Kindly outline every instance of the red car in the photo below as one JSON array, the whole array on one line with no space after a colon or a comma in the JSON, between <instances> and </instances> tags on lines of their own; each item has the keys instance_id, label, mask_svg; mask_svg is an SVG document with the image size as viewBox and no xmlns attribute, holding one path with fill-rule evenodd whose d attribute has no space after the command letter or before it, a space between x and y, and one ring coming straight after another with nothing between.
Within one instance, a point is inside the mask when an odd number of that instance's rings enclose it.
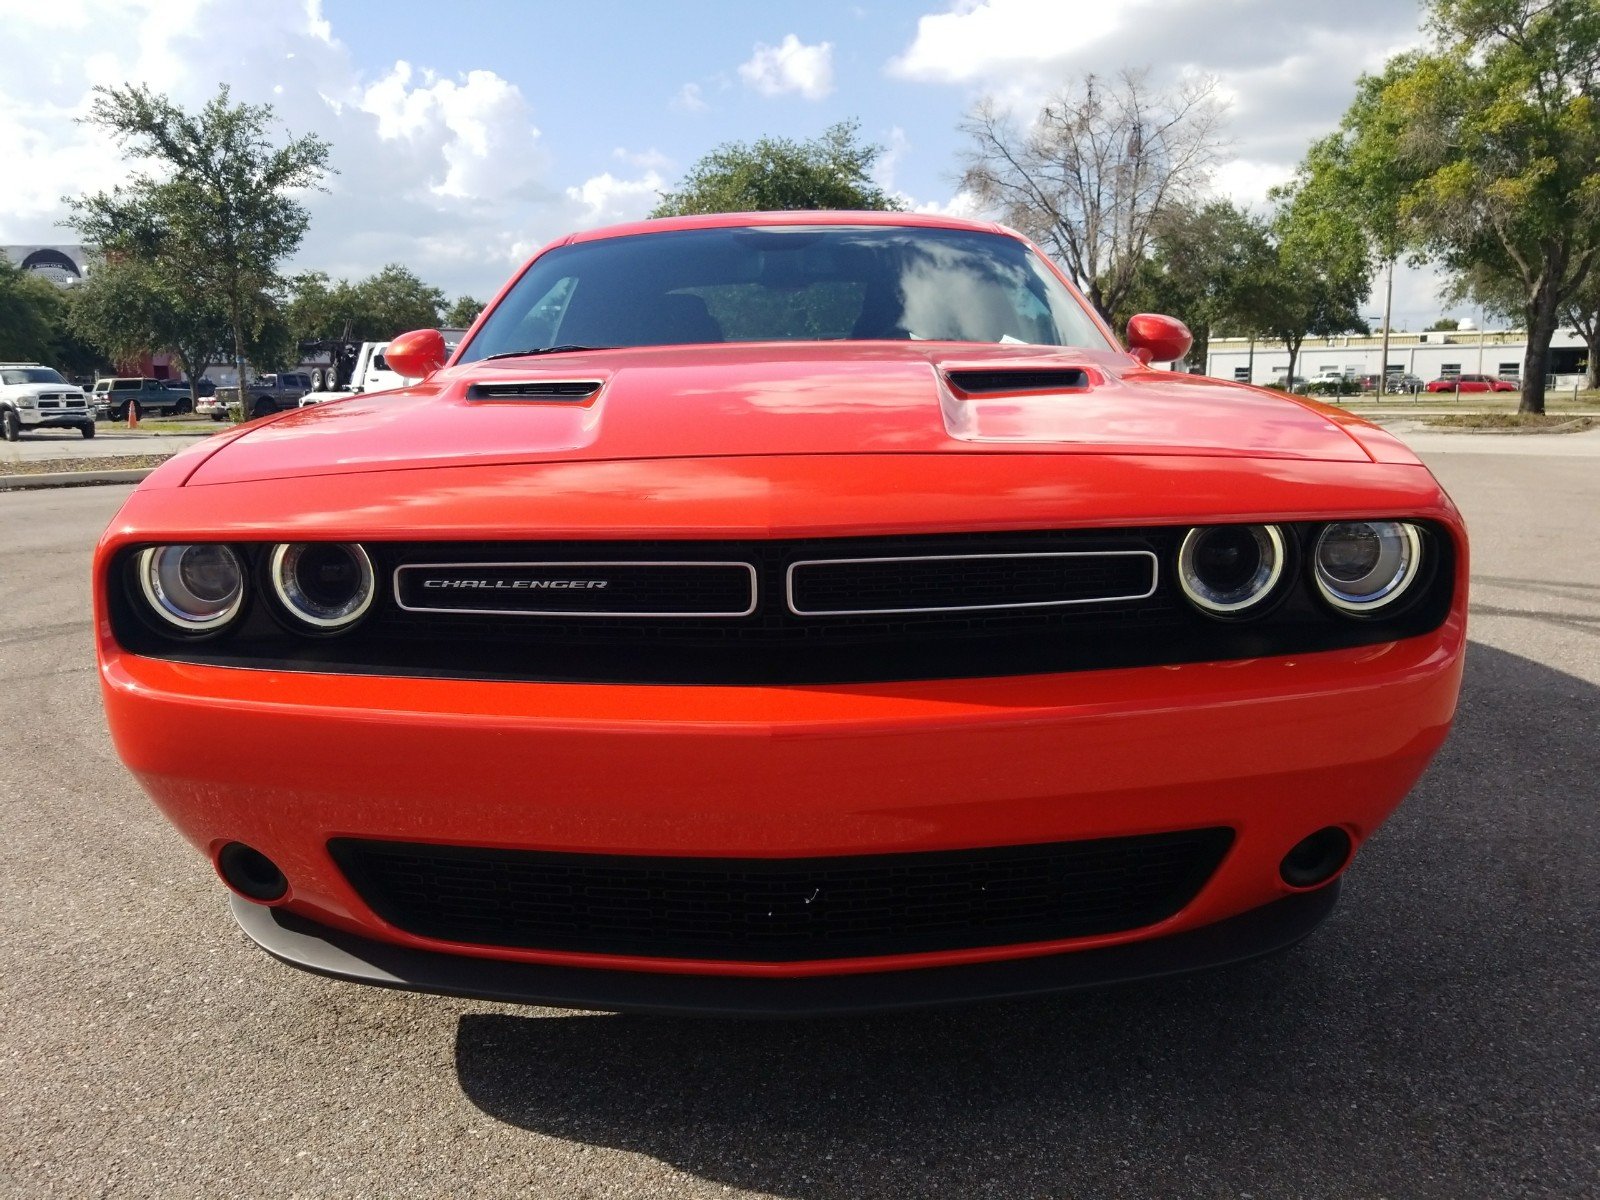
<instances>
[{"instance_id":1,"label":"red car","mask_svg":"<svg viewBox=\"0 0 1600 1200\"><path fill-rule=\"evenodd\" d=\"M577 234L548 245L514 278L450 356L433 330L395 340L388 361L418 385L258 420L171 458L136 490L103 537L94 568L99 666L115 746L141 784L232 890L234 916L262 948L293 965L366 983L576 1007L768 1014L864 1010L1082 987L1228 963L1290 946L1331 911L1342 871L1429 764L1455 714L1466 626L1467 544L1459 514L1429 471L1385 431L1317 401L1149 367L1184 355L1189 333L1169 317L1135 316L1124 348L1036 248L998 225L897 213L771 213L662 220Z\"/></svg>"},{"instance_id":2,"label":"red car","mask_svg":"<svg viewBox=\"0 0 1600 1200\"><path fill-rule=\"evenodd\" d=\"M1431 393L1456 392L1468 393L1483 392L1515 392L1519 390L1518 385L1510 381L1481 374L1464 374L1458 376L1441 378L1428 382L1425 390Z\"/></svg>"}]
</instances>

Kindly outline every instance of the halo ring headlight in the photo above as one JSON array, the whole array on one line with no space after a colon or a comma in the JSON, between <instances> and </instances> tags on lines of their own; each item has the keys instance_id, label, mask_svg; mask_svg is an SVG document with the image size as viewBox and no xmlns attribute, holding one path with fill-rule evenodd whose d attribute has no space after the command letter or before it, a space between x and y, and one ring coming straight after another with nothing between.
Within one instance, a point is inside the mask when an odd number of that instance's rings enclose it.
<instances>
[{"instance_id":1,"label":"halo ring headlight","mask_svg":"<svg viewBox=\"0 0 1600 1200\"><path fill-rule=\"evenodd\" d=\"M1275 525L1216 525L1191 528L1185 536L1179 549L1177 577L1184 594L1195 606L1210 615L1223 618L1248 616L1275 593L1287 560L1283 532Z\"/></svg>"},{"instance_id":2,"label":"halo ring headlight","mask_svg":"<svg viewBox=\"0 0 1600 1200\"><path fill-rule=\"evenodd\" d=\"M1416 526L1405 522L1385 521L1354 521L1327 524L1318 535L1312 555L1312 572L1317 590L1326 602L1345 614L1361 616L1383 609L1405 596L1418 575L1423 554L1422 539Z\"/></svg>"},{"instance_id":3,"label":"halo ring headlight","mask_svg":"<svg viewBox=\"0 0 1600 1200\"><path fill-rule=\"evenodd\" d=\"M135 564L140 588L150 609L170 626L192 634L212 632L230 623L242 608L245 591L244 569L237 555L226 545L206 543L160 545L140 551Z\"/></svg>"},{"instance_id":4,"label":"halo ring headlight","mask_svg":"<svg viewBox=\"0 0 1600 1200\"><path fill-rule=\"evenodd\" d=\"M362 546L352 543L296 543L275 545L269 556L268 575L277 600L294 619L322 632L338 632L355 625L369 610L376 596L375 575L370 558Z\"/></svg>"}]
</instances>

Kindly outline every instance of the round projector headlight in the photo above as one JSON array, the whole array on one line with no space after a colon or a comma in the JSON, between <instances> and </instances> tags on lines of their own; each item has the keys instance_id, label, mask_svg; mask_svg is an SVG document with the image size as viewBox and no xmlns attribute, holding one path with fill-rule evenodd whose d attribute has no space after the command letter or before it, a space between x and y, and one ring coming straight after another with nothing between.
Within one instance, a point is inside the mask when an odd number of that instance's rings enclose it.
<instances>
[{"instance_id":1,"label":"round projector headlight","mask_svg":"<svg viewBox=\"0 0 1600 1200\"><path fill-rule=\"evenodd\" d=\"M1193 528L1185 535L1178 556L1178 576L1183 592L1192 603L1209 614L1220 617L1244 616L1271 596L1282 575L1285 561L1284 538L1278 527L1270 525L1221 525Z\"/></svg>"},{"instance_id":2,"label":"round projector headlight","mask_svg":"<svg viewBox=\"0 0 1600 1200\"><path fill-rule=\"evenodd\" d=\"M1368 614L1392 604L1407 592L1419 572L1422 554L1421 536L1415 526L1401 522L1359 522L1327 524L1317 539L1313 556L1313 569L1316 586L1325 600L1340 611L1356 615Z\"/></svg>"},{"instance_id":3,"label":"round projector headlight","mask_svg":"<svg viewBox=\"0 0 1600 1200\"><path fill-rule=\"evenodd\" d=\"M193 633L212 631L226 625L239 613L244 597L244 571L238 558L228 546L213 544L175 544L145 549L138 557L137 570L142 591L151 609L172 626Z\"/></svg>"},{"instance_id":4,"label":"round projector headlight","mask_svg":"<svg viewBox=\"0 0 1600 1200\"><path fill-rule=\"evenodd\" d=\"M269 576L278 600L293 617L322 631L338 631L352 626L368 611L375 597L375 580L371 561L362 547L356 544L300 543L275 545L269 557Z\"/></svg>"}]
</instances>

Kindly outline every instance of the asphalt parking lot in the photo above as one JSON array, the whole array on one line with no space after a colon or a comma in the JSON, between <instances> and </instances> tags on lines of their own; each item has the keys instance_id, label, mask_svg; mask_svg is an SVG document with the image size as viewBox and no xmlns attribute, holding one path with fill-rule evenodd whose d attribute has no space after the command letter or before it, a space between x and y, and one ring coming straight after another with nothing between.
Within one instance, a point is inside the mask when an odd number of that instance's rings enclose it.
<instances>
[{"instance_id":1,"label":"asphalt parking lot","mask_svg":"<svg viewBox=\"0 0 1600 1200\"><path fill-rule=\"evenodd\" d=\"M126 487L0 493L0 820L0 983L6 1068L0 1074L0 1195L99 1196L1037 1197L1568 1197L1600 1194L1600 476L1588 436L1483 440L1431 434L1417 443L1466 512L1474 538L1472 645L1459 725L1428 776L1351 869L1339 911L1311 940L1273 960L1163 984L1046 1000L852 1021L752 1024L557 1013L378 991L299 974L246 945L207 866L157 815L115 760L100 711L89 637L88 559Z\"/></svg>"}]
</instances>

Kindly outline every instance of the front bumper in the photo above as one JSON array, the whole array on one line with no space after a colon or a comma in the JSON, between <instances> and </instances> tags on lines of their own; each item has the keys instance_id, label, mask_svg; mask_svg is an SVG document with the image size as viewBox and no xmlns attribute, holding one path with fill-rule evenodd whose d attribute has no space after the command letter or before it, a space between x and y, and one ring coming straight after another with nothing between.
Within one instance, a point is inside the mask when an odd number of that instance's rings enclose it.
<instances>
[{"instance_id":1,"label":"front bumper","mask_svg":"<svg viewBox=\"0 0 1600 1200\"><path fill-rule=\"evenodd\" d=\"M19 409L19 421L22 427L28 429L63 428L79 428L93 423L93 419L86 409L41 411L25 409Z\"/></svg>"},{"instance_id":2,"label":"front bumper","mask_svg":"<svg viewBox=\"0 0 1600 1200\"><path fill-rule=\"evenodd\" d=\"M473 960L686 976L791 979L907 971L1042 957L1189 934L1297 894L1278 875L1283 855L1312 831L1337 824L1359 845L1401 801L1446 735L1459 689L1464 622L1457 612L1432 636L1299 657L998 679L776 688L516 684L250 671L149 660L120 651L104 629L101 678L118 751L169 818L209 857L234 840L267 853L290 879L284 916L391 946ZM1177 915L1145 928L1072 940L859 958L753 963L469 945L414 936L383 921L334 863L328 843L346 837L595 854L798 858L950 850L1137 835L1227 825L1236 840L1209 881Z\"/></svg>"}]
</instances>

